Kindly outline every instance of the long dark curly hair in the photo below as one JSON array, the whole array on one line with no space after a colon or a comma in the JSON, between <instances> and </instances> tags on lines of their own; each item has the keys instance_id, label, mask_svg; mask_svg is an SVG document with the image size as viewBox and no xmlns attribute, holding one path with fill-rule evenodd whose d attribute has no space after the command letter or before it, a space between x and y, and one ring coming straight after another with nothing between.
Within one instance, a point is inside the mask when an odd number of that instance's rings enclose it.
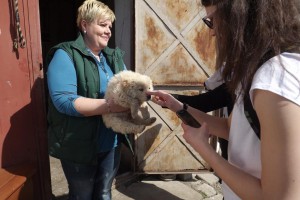
<instances>
[{"instance_id":1,"label":"long dark curly hair","mask_svg":"<svg viewBox=\"0 0 300 200\"><path fill-rule=\"evenodd\" d=\"M300 17L299 12L300 4L300 0L202 0L202 5L207 6L215 5L217 9L214 15L214 19L217 47L217 52L216 69L223 67L222 75L227 84L229 91L233 94L241 83L241 92L246 93L250 88L253 77L258 68L266 61L272 57L283 52L300 52Z\"/></svg>"}]
</instances>

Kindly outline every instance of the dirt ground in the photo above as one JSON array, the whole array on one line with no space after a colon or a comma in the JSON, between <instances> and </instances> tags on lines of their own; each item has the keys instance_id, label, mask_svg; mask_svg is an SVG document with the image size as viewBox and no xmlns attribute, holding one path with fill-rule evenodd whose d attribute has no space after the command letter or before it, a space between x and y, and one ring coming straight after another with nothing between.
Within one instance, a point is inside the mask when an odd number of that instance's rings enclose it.
<instances>
[{"instance_id":1,"label":"dirt ground","mask_svg":"<svg viewBox=\"0 0 300 200\"><path fill-rule=\"evenodd\" d=\"M179 174L168 177L156 174L154 175L137 175L129 173L119 176L117 184L115 182L112 193L112 200L151 200L155 199L174 200L180 200L184 199L193 200L206 200L210 199L219 200L223 198L219 180L219 178L212 173L208 171L200 174ZM53 200L67 200L68 192L68 186L60 164L60 160L50 157L51 180L52 186ZM131 180L127 179L131 176Z\"/></svg>"}]
</instances>

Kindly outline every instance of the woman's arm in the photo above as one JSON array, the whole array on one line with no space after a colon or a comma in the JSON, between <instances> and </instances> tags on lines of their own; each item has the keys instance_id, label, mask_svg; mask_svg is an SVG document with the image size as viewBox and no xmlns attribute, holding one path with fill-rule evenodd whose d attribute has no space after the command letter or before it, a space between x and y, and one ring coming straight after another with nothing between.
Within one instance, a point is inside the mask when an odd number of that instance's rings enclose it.
<instances>
[{"instance_id":1,"label":"woman's arm","mask_svg":"<svg viewBox=\"0 0 300 200\"><path fill-rule=\"evenodd\" d=\"M300 138L300 106L280 96L270 92L261 90L254 90L253 97L254 107L257 113L261 126L261 143L262 175L261 182L263 190L264 199L300 199L300 144L299 146Z\"/></svg>"},{"instance_id":2,"label":"woman's arm","mask_svg":"<svg viewBox=\"0 0 300 200\"><path fill-rule=\"evenodd\" d=\"M186 103L191 106L195 108L204 112L208 112L219 109L227 106L230 114L230 110L231 111L233 103L230 93L227 90L227 88L225 83L224 83L214 89L198 95L193 96L179 95L176 98L180 101Z\"/></svg>"},{"instance_id":3,"label":"woman's arm","mask_svg":"<svg viewBox=\"0 0 300 200\"><path fill-rule=\"evenodd\" d=\"M208 125L210 132L210 134L228 140L229 136L229 132L230 126L231 115L227 118L223 118L210 115L203 112L192 107L188 107L188 112L194 116L201 124L205 123Z\"/></svg>"},{"instance_id":4,"label":"woman's arm","mask_svg":"<svg viewBox=\"0 0 300 200\"><path fill-rule=\"evenodd\" d=\"M261 126L261 143L262 175L261 180L246 173L232 165L218 155L213 148L209 145L207 141L209 133L208 127L205 123L200 130L192 128L183 124L184 136L186 140L202 157L214 170L231 189L242 199L273 199L277 200L294 199L300 199L300 147L299 143L300 139L300 126L298 125L300 120L300 106L280 96L270 92L255 89L253 98L255 109L258 115Z\"/></svg>"},{"instance_id":5,"label":"woman's arm","mask_svg":"<svg viewBox=\"0 0 300 200\"><path fill-rule=\"evenodd\" d=\"M109 113L120 112L128 111L128 109L120 106L114 103L112 99L111 99L107 101L104 99L95 99L82 97L78 97L74 102L74 106L76 110L80 113L85 116L89 116L100 115Z\"/></svg>"},{"instance_id":6,"label":"woman's arm","mask_svg":"<svg viewBox=\"0 0 300 200\"><path fill-rule=\"evenodd\" d=\"M208 139L210 131L207 124L205 122L200 129L196 129L182 124L183 129L184 133L183 137L201 156L213 169L216 174L239 196L243 199L256 200L262 199L262 194L260 184L260 180L253 176L232 165L226 160L217 153L208 142Z\"/></svg>"},{"instance_id":7,"label":"woman's arm","mask_svg":"<svg viewBox=\"0 0 300 200\"><path fill-rule=\"evenodd\" d=\"M229 126L228 124L230 119L228 119L212 116L205 113L189 106L188 108L188 112L194 116L200 124L207 123L211 130L211 134L212 134L225 139L228 139L229 131ZM168 108L174 112L176 112L182 109L183 107L183 103L174 98L174 97L166 92L162 91L151 91L153 92L148 92L148 94L153 95L152 101L163 107L164 107Z\"/></svg>"},{"instance_id":8,"label":"woman's arm","mask_svg":"<svg viewBox=\"0 0 300 200\"><path fill-rule=\"evenodd\" d=\"M95 99L83 97L77 94L77 81L76 72L73 63L66 52L60 49L55 52L54 56L49 65L47 73L47 77L49 92L51 98L54 105L59 112L69 115L74 116L89 116L100 115L111 112L121 112L126 110L122 107L117 105L110 99L107 103L105 99Z\"/></svg>"},{"instance_id":9,"label":"woman's arm","mask_svg":"<svg viewBox=\"0 0 300 200\"><path fill-rule=\"evenodd\" d=\"M189 107L188 110L202 125L201 128L193 128L184 124L182 126L184 133L183 137L201 156L214 170L219 177L229 185L234 192L244 199L259 200L262 196L262 192L259 179L249 174L234 166L229 163L216 152L209 143L208 140L210 134L221 136L227 136L228 138L229 125L231 117L230 117L228 122L226 119L212 116L197 110L193 108ZM161 91L154 91L149 94L154 95L153 101L162 106L170 109L175 112L182 109L182 103L177 100L173 97L165 92Z\"/></svg>"},{"instance_id":10,"label":"woman's arm","mask_svg":"<svg viewBox=\"0 0 300 200\"><path fill-rule=\"evenodd\" d=\"M80 97L77 94L77 81L75 69L73 63L67 53L61 49L57 49L48 67L47 74L47 80L49 92L49 95L56 109L60 112L68 115L75 116L83 116L78 112L77 112L73 105L74 100Z\"/></svg>"}]
</instances>

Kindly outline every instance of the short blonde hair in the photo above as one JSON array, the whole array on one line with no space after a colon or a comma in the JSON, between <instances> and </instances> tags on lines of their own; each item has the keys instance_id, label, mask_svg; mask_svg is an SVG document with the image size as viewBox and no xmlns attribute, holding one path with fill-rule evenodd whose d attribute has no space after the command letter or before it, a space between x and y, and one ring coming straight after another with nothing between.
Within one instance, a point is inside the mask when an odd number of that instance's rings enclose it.
<instances>
[{"instance_id":1,"label":"short blonde hair","mask_svg":"<svg viewBox=\"0 0 300 200\"><path fill-rule=\"evenodd\" d=\"M96 0L85 0L82 5L78 8L77 21L77 26L81 31L81 21L84 20L88 23L90 23L94 21L94 20L103 19L109 19L113 23L116 18L114 13L108 6L101 2Z\"/></svg>"}]
</instances>

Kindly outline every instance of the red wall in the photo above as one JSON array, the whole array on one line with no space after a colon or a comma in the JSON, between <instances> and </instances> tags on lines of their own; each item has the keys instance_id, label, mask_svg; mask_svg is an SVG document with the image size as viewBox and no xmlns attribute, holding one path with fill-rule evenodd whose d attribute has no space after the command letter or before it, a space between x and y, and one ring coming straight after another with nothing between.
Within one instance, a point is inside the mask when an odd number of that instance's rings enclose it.
<instances>
[{"instance_id":1,"label":"red wall","mask_svg":"<svg viewBox=\"0 0 300 200\"><path fill-rule=\"evenodd\" d=\"M47 150L46 116L44 86L42 58L38 0L19 0L19 12L21 28L23 34L26 40L26 48L14 48L13 43L17 36L15 17L15 9L12 1L0 1L1 12L0 23L0 103L0 164L1 168L9 168L13 166L21 166L27 163L31 163L35 172L33 178L35 199L49 199L51 192L50 179L49 160Z\"/></svg>"}]
</instances>

